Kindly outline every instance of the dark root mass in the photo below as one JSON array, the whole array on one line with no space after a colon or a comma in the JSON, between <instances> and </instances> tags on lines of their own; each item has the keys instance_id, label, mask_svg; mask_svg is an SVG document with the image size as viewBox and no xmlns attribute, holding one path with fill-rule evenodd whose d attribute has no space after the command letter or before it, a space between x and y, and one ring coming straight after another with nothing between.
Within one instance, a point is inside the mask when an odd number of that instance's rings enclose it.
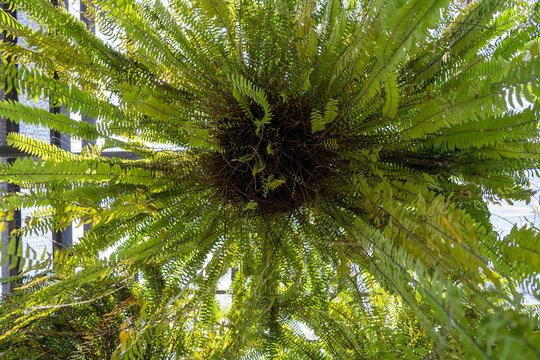
<instances>
[{"instance_id":1,"label":"dark root mass","mask_svg":"<svg viewBox=\"0 0 540 360\"><path fill-rule=\"evenodd\" d=\"M272 108L273 117L272 122L261 127L258 134L256 124L239 110L235 119L223 119L222 125L218 128L215 135L221 151L212 153L202 162L212 184L220 195L227 201L240 206L250 206L264 215L293 211L304 204L311 202L323 188L324 179L328 177L332 152L324 147L327 131L311 132L310 107L296 105L296 107L278 102L279 106ZM251 110L255 119L261 119L264 115L255 105Z\"/></svg>"}]
</instances>

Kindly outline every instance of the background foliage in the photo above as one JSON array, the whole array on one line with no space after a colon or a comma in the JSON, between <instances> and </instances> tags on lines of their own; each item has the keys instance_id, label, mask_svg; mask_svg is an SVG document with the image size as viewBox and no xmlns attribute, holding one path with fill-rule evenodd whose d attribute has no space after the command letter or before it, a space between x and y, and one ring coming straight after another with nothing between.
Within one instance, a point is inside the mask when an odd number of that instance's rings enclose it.
<instances>
[{"instance_id":1,"label":"background foliage","mask_svg":"<svg viewBox=\"0 0 540 360\"><path fill-rule=\"evenodd\" d=\"M12 120L42 125L101 144L76 155L19 134L8 135L9 144L34 156L6 165L0 177L30 190L20 194L5 194L0 199L5 220L20 206L37 208L18 233L28 234L63 228L72 222L93 224L80 243L51 257L11 252L26 263L28 271L17 280L20 288L2 302L0 348L2 358L87 359L348 359L510 358L536 359L540 354L538 306L523 305L518 286L539 298L540 235L536 227L516 228L503 238L491 229L486 201L507 202L532 198L528 178L537 171L540 154L537 132L540 105L539 6L536 2L488 0L474 1L463 9L452 1L401 0L313 1L289 0L171 0L167 3L129 0L96 0L90 11L104 37L93 36L81 22L46 0L8 0L9 7L27 13L42 29L27 28L0 10L1 26L29 46L1 43L0 81L32 98L49 98L53 104L98 119L96 126L13 102L0 102L0 114ZM216 291L219 281L231 275L230 306L221 306ZM115 147L137 154L137 161L101 157L103 149Z\"/></svg>"}]
</instances>

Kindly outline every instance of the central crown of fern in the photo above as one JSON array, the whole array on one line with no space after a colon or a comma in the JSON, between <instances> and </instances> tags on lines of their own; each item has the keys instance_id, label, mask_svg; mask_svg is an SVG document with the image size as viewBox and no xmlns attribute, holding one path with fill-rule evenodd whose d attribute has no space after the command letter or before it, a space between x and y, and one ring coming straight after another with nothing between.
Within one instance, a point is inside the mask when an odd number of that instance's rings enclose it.
<instances>
[{"instance_id":1,"label":"central crown of fern","mask_svg":"<svg viewBox=\"0 0 540 360\"><path fill-rule=\"evenodd\" d=\"M219 149L203 159L202 164L211 181L221 196L234 203L257 209L260 214L290 211L322 194L324 181L331 171L330 162L332 157L330 132L323 125L332 122L337 114L333 101L329 106L324 117L318 112L313 110L313 105L302 99L289 100L274 96L267 97L262 90L254 91L255 86L238 76L233 83L235 87L231 103L237 105L230 106L230 112L218 121L213 134Z\"/></svg>"}]
</instances>

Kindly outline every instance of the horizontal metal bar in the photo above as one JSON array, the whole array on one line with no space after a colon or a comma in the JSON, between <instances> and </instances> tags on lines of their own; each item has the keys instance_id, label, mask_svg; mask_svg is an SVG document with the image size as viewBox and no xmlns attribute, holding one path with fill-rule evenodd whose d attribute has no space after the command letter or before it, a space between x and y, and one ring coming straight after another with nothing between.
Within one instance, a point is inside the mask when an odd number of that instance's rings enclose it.
<instances>
[{"instance_id":1,"label":"horizontal metal bar","mask_svg":"<svg viewBox=\"0 0 540 360\"><path fill-rule=\"evenodd\" d=\"M21 151L15 148L8 146L2 145L4 146L0 146L0 157L10 158L15 157L24 156L28 156L28 155Z\"/></svg>"},{"instance_id":2,"label":"horizontal metal bar","mask_svg":"<svg viewBox=\"0 0 540 360\"><path fill-rule=\"evenodd\" d=\"M121 151L105 151L100 154L101 157L108 158L118 158L126 160L138 160L143 158L139 155L131 152ZM0 148L0 158L6 158L23 157L32 156L32 155L10 146L2 145ZM72 152L78 155L81 153L79 152Z\"/></svg>"}]
</instances>

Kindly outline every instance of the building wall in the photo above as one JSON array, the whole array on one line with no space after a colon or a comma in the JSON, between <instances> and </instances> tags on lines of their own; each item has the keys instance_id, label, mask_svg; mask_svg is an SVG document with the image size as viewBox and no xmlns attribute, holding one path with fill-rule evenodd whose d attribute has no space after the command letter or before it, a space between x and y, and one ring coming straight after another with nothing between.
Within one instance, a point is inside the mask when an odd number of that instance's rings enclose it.
<instances>
[{"instance_id":1,"label":"building wall","mask_svg":"<svg viewBox=\"0 0 540 360\"><path fill-rule=\"evenodd\" d=\"M30 256L39 259L44 252L48 256L52 256L53 246L53 242L58 239L66 244L71 244L72 240L71 230L60 233L49 231L43 234L33 234L22 237L20 244L22 254L26 254L29 246L32 250ZM31 124L19 123L19 133L50 143L51 138L54 134L46 127ZM19 102L25 105L51 110L50 104L47 98L36 100L29 98L25 93L17 94ZM13 275L18 271L11 266L17 259L11 256L7 263L3 264L1 274L3 278ZM39 26L31 21L29 17L23 12L18 12L16 15L17 20L22 24L32 28L38 31ZM25 220L31 218L35 208L24 208L20 210L19 226L25 227ZM0 146L5 146L7 133L6 129L7 125L7 119L0 119ZM8 226L4 232L0 233L0 237L3 245L2 252L5 256L9 242L9 235L10 227ZM62 149L70 150L71 144L71 139L65 133L60 135ZM2 289L2 295L10 292L10 284L3 284ZM7 183L0 183L0 189L6 191L8 187ZM0 101L5 98L4 90L0 88ZM2 165L9 161L7 158L2 158ZM24 45L23 39L17 39L18 43ZM25 189L20 189L21 192L25 192ZM2 35L1 41L5 40ZM31 63L26 65L31 67ZM83 235L79 231L78 235Z\"/></svg>"}]
</instances>

